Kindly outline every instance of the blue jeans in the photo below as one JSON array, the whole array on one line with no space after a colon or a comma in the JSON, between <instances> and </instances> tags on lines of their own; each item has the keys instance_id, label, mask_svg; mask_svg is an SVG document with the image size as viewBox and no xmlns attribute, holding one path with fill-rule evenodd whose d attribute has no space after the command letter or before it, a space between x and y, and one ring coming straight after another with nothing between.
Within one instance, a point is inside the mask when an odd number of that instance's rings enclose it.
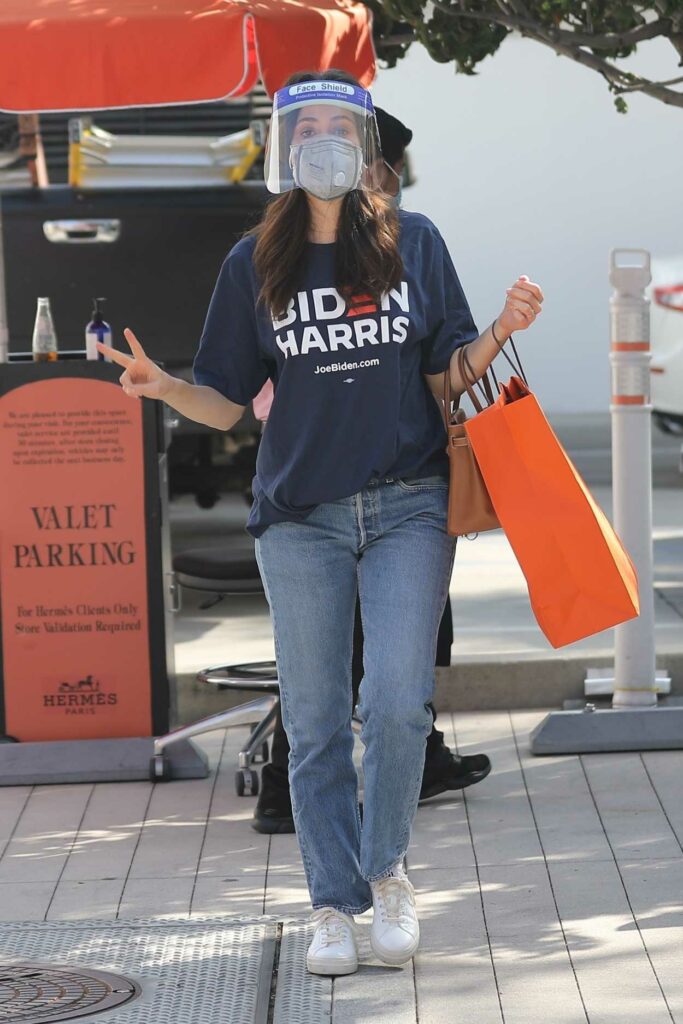
<instances>
[{"instance_id":1,"label":"blue jeans","mask_svg":"<svg viewBox=\"0 0 683 1024\"><path fill-rule=\"evenodd\" d=\"M355 495L319 505L305 521L271 524L256 542L256 556L271 612L284 727L290 743L289 778L295 826L313 909L329 906L350 914L360 914L373 905L369 883L388 875L407 850L421 786L427 737L433 725L428 703L433 697L437 632L447 598L455 551L455 539L446 533L448 480L432 476L419 479L375 477ZM357 710L362 723L364 790L363 824L359 816L357 774L352 758L352 644L357 587L364 633L364 671Z\"/></svg>"}]
</instances>

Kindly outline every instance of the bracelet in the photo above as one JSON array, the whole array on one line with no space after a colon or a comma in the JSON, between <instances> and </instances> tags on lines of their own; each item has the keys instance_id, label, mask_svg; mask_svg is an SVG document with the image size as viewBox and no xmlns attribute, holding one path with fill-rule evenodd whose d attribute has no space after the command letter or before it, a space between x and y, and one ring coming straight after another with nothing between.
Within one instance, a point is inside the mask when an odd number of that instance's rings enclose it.
<instances>
[{"instance_id":1,"label":"bracelet","mask_svg":"<svg viewBox=\"0 0 683 1024\"><path fill-rule=\"evenodd\" d=\"M491 325L491 329L493 337L496 342L501 349L503 345L507 339L501 342L497 337L495 333L494 326L496 321L494 320Z\"/></svg>"}]
</instances>

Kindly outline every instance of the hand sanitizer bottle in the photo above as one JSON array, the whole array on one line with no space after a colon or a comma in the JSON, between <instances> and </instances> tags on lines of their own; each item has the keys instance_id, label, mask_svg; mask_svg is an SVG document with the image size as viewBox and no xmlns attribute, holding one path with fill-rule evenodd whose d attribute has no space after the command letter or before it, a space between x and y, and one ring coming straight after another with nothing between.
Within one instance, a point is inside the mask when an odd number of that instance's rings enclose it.
<instances>
[{"instance_id":1,"label":"hand sanitizer bottle","mask_svg":"<svg viewBox=\"0 0 683 1024\"><path fill-rule=\"evenodd\" d=\"M97 341L111 346L112 336L111 326L103 319L101 306L106 298L94 298L93 303L92 318L85 330L86 354L86 359L111 361L111 359L101 354L96 347Z\"/></svg>"}]
</instances>

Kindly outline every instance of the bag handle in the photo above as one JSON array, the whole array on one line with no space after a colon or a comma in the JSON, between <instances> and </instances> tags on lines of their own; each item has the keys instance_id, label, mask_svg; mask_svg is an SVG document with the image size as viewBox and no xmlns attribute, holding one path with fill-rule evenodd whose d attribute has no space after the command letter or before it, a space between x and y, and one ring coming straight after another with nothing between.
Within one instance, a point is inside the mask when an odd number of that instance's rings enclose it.
<instances>
[{"instance_id":1,"label":"bag handle","mask_svg":"<svg viewBox=\"0 0 683 1024\"><path fill-rule=\"evenodd\" d=\"M508 339L514 353L516 364L510 357L503 344L499 343L494 335L494 339L499 347L500 352L502 353L512 368L516 375L520 377L528 387L528 382L521 361L511 334ZM490 366L491 372L494 373L492 366ZM494 374L494 380L496 379Z\"/></svg>"},{"instance_id":2,"label":"bag handle","mask_svg":"<svg viewBox=\"0 0 683 1024\"><path fill-rule=\"evenodd\" d=\"M483 408L473 389L473 385L479 387L488 406L494 404L494 399L487 371L478 380L475 375L466 351L468 345L463 345L457 349L458 370L465 384L467 393L477 413L483 412ZM511 334L509 340L517 362L513 361L501 343L494 339L516 375L520 377L528 387L528 381ZM450 383L450 373L448 367L444 372L444 414L447 429L451 412ZM501 388L492 363L489 368L496 389L500 394ZM457 402L455 412L460 407Z\"/></svg>"}]
</instances>

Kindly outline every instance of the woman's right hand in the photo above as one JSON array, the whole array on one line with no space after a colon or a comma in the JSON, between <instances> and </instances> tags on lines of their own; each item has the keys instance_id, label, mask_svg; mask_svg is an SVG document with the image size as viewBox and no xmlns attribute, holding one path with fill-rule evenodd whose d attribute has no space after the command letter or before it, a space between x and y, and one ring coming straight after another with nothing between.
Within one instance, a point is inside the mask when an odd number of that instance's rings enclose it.
<instances>
[{"instance_id":1,"label":"woman's right hand","mask_svg":"<svg viewBox=\"0 0 683 1024\"><path fill-rule=\"evenodd\" d=\"M173 386L174 378L159 367L148 357L132 330L126 328L123 333L133 354L132 357L105 344L96 341L98 351L126 369L119 379L125 394L131 397L144 397L161 400L167 395Z\"/></svg>"}]
</instances>

